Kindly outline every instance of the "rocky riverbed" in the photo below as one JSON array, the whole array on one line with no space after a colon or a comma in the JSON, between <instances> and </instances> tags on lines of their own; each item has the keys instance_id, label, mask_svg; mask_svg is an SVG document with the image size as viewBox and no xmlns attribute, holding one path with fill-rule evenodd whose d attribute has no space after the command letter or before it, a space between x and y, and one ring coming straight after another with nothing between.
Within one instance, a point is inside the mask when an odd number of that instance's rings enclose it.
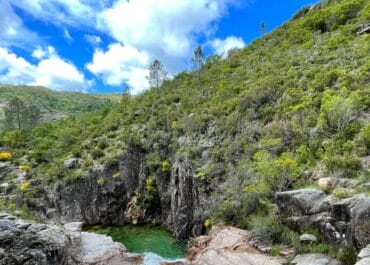
<instances>
[{"instance_id":1,"label":"rocky riverbed","mask_svg":"<svg viewBox=\"0 0 370 265\"><path fill-rule=\"evenodd\" d=\"M244 265L285 265L289 264L300 265L341 265L338 261L327 255L313 253L294 256L292 252L283 249L280 256L274 257L255 247L253 234L248 231L229 226L214 226L208 235L196 238L188 251L187 259L175 261L166 261L158 256L151 254L144 255L128 253L124 245L113 241L111 237L104 235L81 231L82 223L78 222L68 223L62 226L39 224L21 220L7 213L0 213L0 265L116 265ZM356 265L368 265L370 260L370 244L360 251Z\"/></svg>"}]
</instances>

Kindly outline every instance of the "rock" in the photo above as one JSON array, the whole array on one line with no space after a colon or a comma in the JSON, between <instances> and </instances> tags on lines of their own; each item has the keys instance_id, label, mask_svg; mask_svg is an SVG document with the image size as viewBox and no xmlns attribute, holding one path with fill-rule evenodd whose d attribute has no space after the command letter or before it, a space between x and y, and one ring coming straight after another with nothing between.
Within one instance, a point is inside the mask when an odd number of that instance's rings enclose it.
<instances>
[{"instance_id":1,"label":"rock","mask_svg":"<svg viewBox=\"0 0 370 265\"><path fill-rule=\"evenodd\" d=\"M300 255L296 256L290 264L295 265L340 265L340 263L336 260L329 256L321 254L303 254L305 255Z\"/></svg>"},{"instance_id":2,"label":"rock","mask_svg":"<svg viewBox=\"0 0 370 265\"><path fill-rule=\"evenodd\" d=\"M80 261L82 265L114 265L125 264L125 262L128 258L125 252L125 248L122 244L113 242L112 238L104 235L100 235L86 232L81 232L82 255Z\"/></svg>"},{"instance_id":3,"label":"rock","mask_svg":"<svg viewBox=\"0 0 370 265\"><path fill-rule=\"evenodd\" d=\"M253 265L282 265L286 263L286 260L283 259L260 254L252 254L245 252L239 252L235 253L230 251L225 251L214 249L210 249L200 255L199 259L191 264L198 265L219 265L217 264L228 265L244 264Z\"/></svg>"},{"instance_id":4,"label":"rock","mask_svg":"<svg viewBox=\"0 0 370 265\"><path fill-rule=\"evenodd\" d=\"M314 189L302 189L300 190L296 190L276 193L276 201L280 211L286 214L292 214L296 215L303 214L301 215L313 214L321 212L327 210L329 210L328 197L324 192Z\"/></svg>"},{"instance_id":5,"label":"rock","mask_svg":"<svg viewBox=\"0 0 370 265\"><path fill-rule=\"evenodd\" d=\"M345 189L354 188L356 187L356 181L352 179L343 178L331 177L327 177L323 178L320 178L317 182L320 188L325 190L326 189L345 188Z\"/></svg>"},{"instance_id":6,"label":"rock","mask_svg":"<svg viewBox=\"0 0 370 265\"><path fill-rule=\"evenodd\" d=\"M72 169L76 168L81 164L82 160L80 159L75 158L71 158L64 161L64 167L68 169Z\"/></svg>"},{"instance_id":7,"label":"rock","mask_svg":"<svg viewBox=\"0 0 370 265\"><path fill-rule=\"evenodd\" d=\"M0 264L25 264L29 265L34 264L51 265L58 264L63 265L72 264L76 264L76 253L72 251L75 247L72 243L68 234L61 228L56 226L29 223L17 219L13 216L2 213L0 220L0 247L3 251L0 255Z\"/></svg>"},{"instance_id":8,"label":"rock","mask_svg":"<svg viewBox=\"0 0 370 265\"><path fill-rule=\"evenodd\" d=\"M255 265L281 265L286 263L286 260L282 258L273 257L263 254L254 248L250 246L249 241L251 237L251 232L233 227L225 227L221 228L216 226L211 230L210 234L211 240L209 241L208 246L203 249L197 247L189 248L188 257L192 256L191 260L193 265L213 265L217 264L228 265L242 264Z\"/></svg>"},{"instance_id":9,"label":"rock","mask_svg":"<svg viewBox=\"0 0 370 265\"><path fill-rule=\"evenodd\" d=\"M142 264L143 258L134 257L130 256L125 253L125 247L121 244L113 242L112 238L102 235L91 233L81 232L82 223L78 222L65 224L63 228L53 225L49 225L32 223L17 219L15 217L5 213L0 213L0 264L14 265L18 265L22 264L27 265L90 265L137 265Z\"/></svg>"},{"instance_id":10,"label":"rock","mask_svg":"<svg viewBox=\"0 0 370 265\"><path fill-rule=\"evenodd\" d=\"M366 258L362 259L358 261L357 261L355 265L369 265L370 263L370 258Z\"/></svg>"},{"instance_id":11,"label":"rock","mask_svg":"<svg viewBox=\"0 0 370 265\"><path fill-rule=\"evenodd\" d=\"M172 170L171 179L171 221L176 239L181 240L185 240L189 238L192 234L192 229L194 225L194 209L197 207L195 206L197 199L197 191L194 184L193 172L190 161L183 157L179 157L175 162Z\"/></svg>"},{"instance_id":12,"label":"rock","mask_svg":"<svg viewBox=\"0 0 370 265\"><path fill-rule=\"evenodd\" d=\"M332 205L331 217L337 221L350 222L346 230L346 236L353 244L357 249L361 249L366 247L370 242L370 197L365 195L357 195L348 199L344 199Z\"/></svg>"},{"instance_id":13,"label":"rock","mask_svg":"<svg viewBox=\"0 0 370 265\"><path fill-rule=\"evenodd\" d=\"M359 252L358 257L360 259L362 259L368 257L370 258L370 244L368 245L363 249Z\"/></svg>"},{"instance_id":14,"label":"rock","mask_svg":"<svg viewBox=\"0 0 370 265\"><path fill-rule=\"evenodd\" d=\"M83 176L75 180L73 184L63 183L55 186L45 195L46 209L40 209L40 213L46 213L48 208L57 210L43 217L49 219L57 223L82 222L87 225L100 224L113 224L117 225L126 223L130 221L125 215L126 206L139 184L140 176L139 176L143 161L143 155L140 150L128 151L119 164L101 166L95 166ZM113 177L117 172L121 173L117 177Z\"/></svg>"},{"instance_id":15,"label":"rock","mask_svg":"<svg viewBox=\"0 0 370 265\"><path fill-rule=\"evenodd\" d=\"M312 189L303 189L276 193L276 201L280 214L284 217L283 222L292 229L300 231L306 226L316 227L329 242L333 244L339 245L345 240L349 242L359 250L363 248L370 243L370 197L365 195L358 195L350 198L339 200L327 195L321 191Z\"/></svg>"},{"instance_id":16,"label":"rock","mask_svg":"<svg viewBox=\"0 0 370 265\"><path fill-rule=\"evenodd\" d=\"M299 237L301 238L299 238L301 242L306 243L312 243L317 241L317 240L316 236L309 234L304 234Z\"/></svg>"}]
</instances>

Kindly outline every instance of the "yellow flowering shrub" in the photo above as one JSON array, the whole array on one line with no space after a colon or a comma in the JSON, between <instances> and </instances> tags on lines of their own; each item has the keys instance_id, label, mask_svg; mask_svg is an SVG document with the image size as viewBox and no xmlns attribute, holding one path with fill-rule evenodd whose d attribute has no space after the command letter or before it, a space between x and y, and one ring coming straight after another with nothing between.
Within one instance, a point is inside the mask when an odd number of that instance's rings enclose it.
<instances>
[{"instance_id":1,"label":"yellow flowering shrub","mask_svg":"<svg viewBox=\"0 0 370 265\"><path fill-rule=\"evenodd\" d=\"M0 161L8 161L12 159L12 154L9 152L0 152Z\"/></svg>"},{"instance_id":2,"label":"yellow flowering shrub","mask_svg":"<svg viewBox=\"0 0 370 265\"><path fill-rule=\"evenodd\" d=\"M24 165L23 165L19 167L19 169L26 172L30 170L30 166Z\"/></svg>"},{"instance_id":3,"label":"yellow flowering shrub","mask_svg":"<svg viewBox=\"0 0 370 265\"><path fill-rule=\"evenodd\" d=\"M24 181L20 186L20 190L24 192L25 191L29 188L30 184L30 182L28 181Z\"/></svg>"},{"instance_id":4,"label":"yellow flowering shrub","mask_svg":"<svg viewBox=\"0 0 370 265\"><path fill-rule=\"evenodd\" d=\"M210 219L206 219L204 222L204 227L207 229L211 228L212 224L212 221Z\"/></svg>"},{"instance_id":5,"label":"yellow flowering shrub","mask_svg":"<svg viewBox=\"0 0 370 265\"><path fill-rule=\"evenodd\" d=\"M112 175L113 178L117 178L120 177L120 172L117 172Z\"/></svg>"},{"instance_id":6,"label":"yellow flowering shrub","mask_svg":"<svg viewBox=\"0 0 370 265\"><path fill-rule=\"evenodd\" d=\"M104 186L105 180L105 179L101 177L97 179L97 184L102 186L103 184Z\"/></svg>"}]
</instances>

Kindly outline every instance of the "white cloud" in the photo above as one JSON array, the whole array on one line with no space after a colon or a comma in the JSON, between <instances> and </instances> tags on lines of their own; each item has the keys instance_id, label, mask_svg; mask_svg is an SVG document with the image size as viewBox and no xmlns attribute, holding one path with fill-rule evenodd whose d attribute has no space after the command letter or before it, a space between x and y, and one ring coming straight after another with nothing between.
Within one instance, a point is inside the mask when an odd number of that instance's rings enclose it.
<instances>
[{"instance_id":1,"label":"white cloud","mask_svg":"<svg viewBox=\"0 0 370 265\"><path fill-rule=\"evenodd\" d=\"M71 36L68 30L67 29L63 29L65 30L63 31L65 39L67 39L68 42L73 42L74 40Z\"/></svg>"},{"instance_id":2,"label":"white cloud","mask_svg":"<svg viewBox=\"0 0 370 265\"><path fill-rule=\"evenodd\" d=\"M187 65L193 49L196 45L196 39L201 35L208 37L215 31L215 24L227 11L228 6L237 0L179 0L175 1L171 0L118 0L112 7L108 8L99 14L97 26L99 30L106 31L119 42L125 44L125 47L133 47L142 54L146 54L148 62L158 59L164 64L168 71L172 74L184 69ZM96 51L93 61L88 68L91 72L100 74L106 82L111 84L126 81L126 75L120 70L113 66L104 68L104 74L98 71L92 71L91 65L97 66L97 57L102 57L102 51ZM140 88L132 88L137 91L142 90L143 84L147 84L143 70L147 68L147 64L138 66L136 60L121 60L119 65L125 65L119 69L136 69L135 74L131 77L129 76L127 81L130 85L140 83ZM106 55L113 52L111 46L105 55L108 59L114 57ZM117 71L120 71L121 77L116 77ZM138 82L139 76L144 79ZM117 49L116 56L119 56ZM122 52L126 49L122 48ZM108 82L113 80L116 82Z\"/></svg>"},{"instance_id":3,"label":"white cloud","mask_svg":"<svg viewBox=\"0 0 370 265\"><path fill-rule=\"evenodd\" d=\"M228 51L235 48L242 48L246 45L243 39L238 37L233 36L229 36L224 40L218 39L218 38L210 42L211 47L214 49L215 53L219 54L220 55L224 58L226 58L228 54Z\"/></svg>"},{"instance_id":4,"label":"white cloud","mask_svg":"<svg viewBox=\"0 0 370 265\"><path fill-rule=\"evenodd\" d=\"M78 71L78 69L71 63L59 57L56 53L54 48L50 47L46 50L42 50L41 48L37 48L32 55L40 61L36 64L33 64L18 56L7 49L0 47L0 83L7 84L17 84L38 85L48 87L60 91L85 91L88 85L88 81L86 81L84 75Z\"/></svg>"},{"instance_id":5,"label":"white cloud","mask_svg":"<svg viewBox=\"0 0 370 265\"><path fill-rule=\"evenodd\" d=\"M29 30L25 27L21 18L17 15L15 13L9 1L10 0L2 0L0 6L0 46L14 46L24 48L28 48L30 43L31 45L40 41L37 35Z\"/></svg>"},{"instance_id":6,"label":"white cloud","mask_svg":"<svg viewBox=\"0 0 370 265\"><path fill-rule=\"evenodd\" d=\"M148 87L146 77L148 74L147 66L149 62L149 58L147 54L138 50L130 45L123 45L118 43L114 43L109 46L107 51L97 50L95 51L92 62L86 65L86 68L93 73L101 77L104 83L115 86L122 85L124 82L133 88L132 93L136 94L142 91Z\"/></svg>"},{"instance_id":7,"label":"white cloud","mask_svg":"<svg viewBox=\"0 0 370 265\"><path fill-rule=\"evenodd\" d=\"M84 34L84 39L92 45L94 46L98 46L102 41L100 36L87 34L85 36Z\"/></svg>"}]
</instances>

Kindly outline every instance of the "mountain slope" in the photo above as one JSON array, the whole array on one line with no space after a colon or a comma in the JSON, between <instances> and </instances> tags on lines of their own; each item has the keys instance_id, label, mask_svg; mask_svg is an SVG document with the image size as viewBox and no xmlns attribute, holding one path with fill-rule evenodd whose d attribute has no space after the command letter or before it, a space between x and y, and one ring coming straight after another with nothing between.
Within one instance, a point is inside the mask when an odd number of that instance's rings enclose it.
<instances>
[{"instance_id":1,"label":"mountain slope","mask_svg":"<svg viewBox=\"0 0 370 265\"><path fill-rule=\"evenodd\" d=\"M30 86L14 86L0 85L0 107L6 106L9 101L15 97L16 97L28 103L37 106L42 111L45 120L51 120L60 118L70 114L80 114L84 112L96 110L117 102L121 99L119 95L109 95L89 94L73 92L56 92L47 88Z\"/></svg>"},{"instance_id":2,"label":"mountain slope","mask_svg":"<svg viewBox=\"0 0 370 265\"><path fill-rule=\"evenodd\" d=\"M204 232L212 223L221 222L257 229L259 224L279 228L277 238L266 229L262 231L275 243L284 242L286 234L275 214L275 192L314 186L340 199L359 193L369 194L370 114L370 34L356 35L360 25L370 20L370 2L363 0L330 0L303 10L290 21L272 33L254 42L244 49L231 51L226 61L217 56L209 57L202 70L200 83L196 73L181 73L172 80L165 82L160 89L152 89L139 96L123 98L122 102L108 111L76 117L39 127L28 135L28 139L22 148L13 149L13 163L20 165L26 164L31 167L23 181L29 181L22 198L30 207L45 213L53 212L57 220L82 220L88 224L113 224L138 221L157 222L168 225L180 240ZM319 187L317 181L328 177L345 184ZM364 227L365 234L370 232Z\"/></svg>"}]
</instances>

